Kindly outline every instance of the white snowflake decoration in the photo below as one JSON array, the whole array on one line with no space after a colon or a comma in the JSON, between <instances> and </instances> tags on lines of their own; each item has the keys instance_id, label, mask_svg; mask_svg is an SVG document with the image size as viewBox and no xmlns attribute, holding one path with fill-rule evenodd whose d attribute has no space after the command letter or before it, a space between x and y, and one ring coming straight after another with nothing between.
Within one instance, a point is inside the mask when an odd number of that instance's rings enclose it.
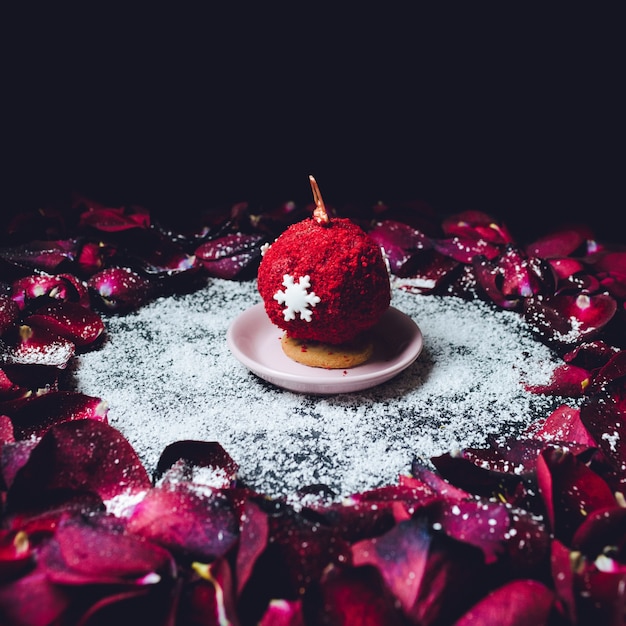
<instances>
[{"instance_id":1,"label":"white snowflake decoration","mask_svg":"<svg viewBox=\"0 0 626 626\"><path fill-rule=\"evenodd\" d=\"M300 318L308 322L311 321L312 312L309 308L309 305L315 307L320 302L320 298L313 292L308 292L310 286L310 276L307 275L300 278L296 284L294 278L288 274L283 275L283 285L286 289L277 291L273 297L280 304L285 304L286 308L283 311L285 321L290 321L295 319L296 313L300 313Z\"/></svg>"}]
</instances>

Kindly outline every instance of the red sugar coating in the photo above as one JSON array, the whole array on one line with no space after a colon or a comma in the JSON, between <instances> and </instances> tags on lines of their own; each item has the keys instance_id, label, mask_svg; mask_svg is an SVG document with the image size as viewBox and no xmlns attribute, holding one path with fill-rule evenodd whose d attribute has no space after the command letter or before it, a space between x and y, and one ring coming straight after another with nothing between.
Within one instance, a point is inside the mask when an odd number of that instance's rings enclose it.
<instances>
[{"instance_id":1,"label":"red sugar coating","mask_svg":"<svg viewBox=\"0 0 626 626\"><path fill-rule=\"evenodd\" d=\"M352 340L360 333L374 326L389 306L391 298L389 276L380 248L359 226L347 219L333 217L328 225L321 225L311 218L294 224L284 231L265 253L258 270L258 290L264 302L267 315L273 323L294 338L338 344ZM310 322L301 318L297 312L294 320L286 321L283 312L286 306L273 298L277 292L286 290L283 284L284 275L290 275L296 283L304 276L310 276L309 293L313 292L321 299L316 305L308 307L312 314Z\"/></svg>"}]
</instances>

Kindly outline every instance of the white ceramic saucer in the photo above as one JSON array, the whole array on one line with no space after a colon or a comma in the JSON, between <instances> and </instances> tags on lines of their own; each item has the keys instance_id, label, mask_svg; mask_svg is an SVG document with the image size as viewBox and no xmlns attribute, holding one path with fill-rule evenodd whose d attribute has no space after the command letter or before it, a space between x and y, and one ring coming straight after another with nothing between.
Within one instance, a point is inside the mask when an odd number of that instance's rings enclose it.
<instances>
[{"instance_id":1,"label":"white ceramic saucer","mask_svg":"<svg viewBox=\"0 0 626 626\"><path fill-rule=\"evenodd\" d=\"M227 332L227 343L234 356L254 374L275 385L291 391L314 394L334 394L358 391L375 386L387 381L405 369L415 361L422 350L423 338L419 326L408 316L391 306L372 330L374 345L374 354L368 362L356 367L345 370L331 370L306 366L289 359L283 352L280 341L283 331L272 324L265 311L263 303L258 303L240 314L231 324Z\"/></svg>"}]
</instances>

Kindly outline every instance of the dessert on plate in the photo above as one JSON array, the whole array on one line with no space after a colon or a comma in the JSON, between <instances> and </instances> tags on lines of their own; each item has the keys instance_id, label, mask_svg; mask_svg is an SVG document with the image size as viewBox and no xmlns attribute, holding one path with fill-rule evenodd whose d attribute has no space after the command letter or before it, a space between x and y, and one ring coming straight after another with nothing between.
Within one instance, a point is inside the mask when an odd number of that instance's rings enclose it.
<instances>
[{"instance_id":1,"label":"dessert on plate","mask_svg":"<svg viewBox=\"0 0 626 626\"><path fill-rule=\"evenodd\" d=\"M390 306L391 295L388 269L380 247L360 226L347 218L329 218L315 179L309 176L316 206L312 217L293 224L282 233L265 251L258 270L258 290L263 300L266 312L271 322L285 332L281 341L285 353L291 358L307 365L332 369L353 367L368 360L374 352L370 332Z\"/></svg>"}]
</instances>

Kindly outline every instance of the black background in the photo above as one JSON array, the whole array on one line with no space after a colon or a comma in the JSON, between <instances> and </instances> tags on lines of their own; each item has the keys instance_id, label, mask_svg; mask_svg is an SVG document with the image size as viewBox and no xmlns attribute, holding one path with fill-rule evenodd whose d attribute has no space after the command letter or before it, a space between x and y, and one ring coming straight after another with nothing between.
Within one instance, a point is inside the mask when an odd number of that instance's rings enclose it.
<instances>
[{"instance_id":1,"label":"black background","mask_svg":"<svg viewBox=\"0 0 626 626\"><path fill-rule=\"evenodd\" d=\"M73 189L109 204L142 204L159 215L172 216L245 200L268 207L282 201L310 202L309 173L316 176L326 203L424 200L443 213L479 208L505 220L520 235L531 235L565 222L587 222L602 236L623 241L620 214L624 214L623 51L620 17L605 8L501 9L496 4L470 10L464 5L439 10L364 7L324 9L313 3L259 4L222 9L100 10L62 15L53 9L29 8L5 19L3 146L5 165L1 198L4 214L47 204L63 204Z\"/></svg>"}]
</instances>

